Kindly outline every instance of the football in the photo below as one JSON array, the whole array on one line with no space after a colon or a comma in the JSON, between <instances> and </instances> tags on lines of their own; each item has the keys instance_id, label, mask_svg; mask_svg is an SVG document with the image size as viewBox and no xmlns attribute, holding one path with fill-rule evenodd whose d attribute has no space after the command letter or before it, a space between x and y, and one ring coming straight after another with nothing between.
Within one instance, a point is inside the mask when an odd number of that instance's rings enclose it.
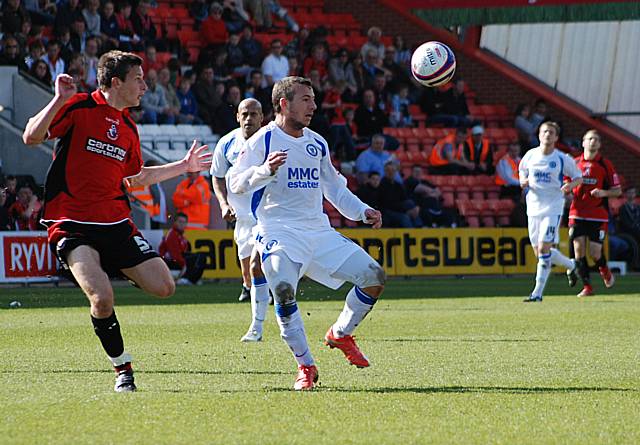
<instances>
[{"instance_id":1,"label":"football","mask_svg":"<svg viewBox=\"0 0 640 445\"><path fill-rule=\"evenodd\" d=\"M455 73L456 65L456 60L453 51L446 45L440 42L434 41L429 41L419 46L413 53L411 60L411 71L415 79L424 86L431 87L435 87L443 85L450 81Z\"/></svg>"}]
</instances>

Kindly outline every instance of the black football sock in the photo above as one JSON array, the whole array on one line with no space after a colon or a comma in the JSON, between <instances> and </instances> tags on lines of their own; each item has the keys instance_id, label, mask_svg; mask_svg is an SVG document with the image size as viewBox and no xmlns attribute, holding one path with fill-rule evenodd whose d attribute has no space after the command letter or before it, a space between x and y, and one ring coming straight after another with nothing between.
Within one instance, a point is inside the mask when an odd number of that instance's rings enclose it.
<instances>
[{"instance_id":1,"label":"black football sock","mask_svg":"<svg viewBox=\"0 0 640 445\"><path fill-rule=\"evenodd\" d=\"M590 274L588 265L586 257L582 257L576 260L578 272L578 274L585 285L589 285L590 283Z\"/></svg>"},{"instance_id":2,"label":"black football sock","mask_svg":"<svg viewBox=\"0 0 640 445\"><path fill-rule=\"evenodd\" d=\"M123 338L122 337L118 320L114 311L109 317L102 319L91 317L95 332L100 340L105 351L110 358L115 358L121 356L124 352Z\"/></svg>"}]
</instances>

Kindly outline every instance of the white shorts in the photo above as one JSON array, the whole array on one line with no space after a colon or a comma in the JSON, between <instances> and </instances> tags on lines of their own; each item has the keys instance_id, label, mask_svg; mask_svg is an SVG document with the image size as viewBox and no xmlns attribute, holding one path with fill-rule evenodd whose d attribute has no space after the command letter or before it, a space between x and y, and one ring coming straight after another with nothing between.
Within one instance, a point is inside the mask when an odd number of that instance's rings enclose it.
<instances>
[{"instance_id":1,"label":"white shorts","mask_svg":"<svg viewBox=\"0 0 640 445\"><path fill-rule=\"evenodd\" d=\"M241 218L236 221L234 232L234 241L236 242L238 255L240 260L250 257L252 253L254 245L254 236L252 230L256 224L256 220L252 218Z\"/></svg>"},{"instance_id":2,"label":"white shorts","mask_svg":"<svg viewBox=\"0 0 640 445\"><path fill-rule=\"evenodd\" d=\"M263 261L271 254L278 251L283 251L291 261L301 264L299 279L304 275L334 290L338 288L346 281L332 276L344 263L349 257L362 248L330 227L319 231L300 231L288 228L279 229L267 232L261 229L258 234L256 247L260 253Z\"/></svg>"},{"instance_id":3,"label":"white shorts","mask_svg":"<svg viewBox=\"0 0 640 445\"><path fill-rule=\"evenodd\" d=\"M528 216L528 229L530 241L532 246L537 246L543 243L548 243L557 244L559 241L559 231L561 216Z\"/></svg>"}]
</instances>

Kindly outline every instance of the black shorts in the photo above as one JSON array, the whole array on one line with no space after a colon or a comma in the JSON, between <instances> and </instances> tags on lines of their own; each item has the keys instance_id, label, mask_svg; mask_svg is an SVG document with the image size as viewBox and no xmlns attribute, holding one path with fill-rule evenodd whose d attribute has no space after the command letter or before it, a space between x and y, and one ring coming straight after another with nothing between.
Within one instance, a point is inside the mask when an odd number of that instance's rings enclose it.
<instances>
[{"instance_id":1,"label":"black shorts","mask_svg":"<svg viewBox=\"0 0 640 445\"><path fill-rule=\"evenodd\" d=\"M572 240L579 237L586 236L590 241L602 244L604 241L607 231L607 222L575 219L571 219L569 226L569 239Z\"/></svg>"},{"instance_id":2,"label":"black shorts","mask_svg":"<svg viewBox=\"0 0 640 445\"><path fill-rule=\"evenodd\" d=\"M66 260L69 253L78 246L87 245L93 248L99 253L102 269L111 277L122 277L121 269L133 267L147 260L158 256L149 243L131 221L125 221L121 223L110 225L83 224L71 222L60 222L49 227L49 241L52 249L65 269L69 269Z\"/></svg>"}]
</instances>

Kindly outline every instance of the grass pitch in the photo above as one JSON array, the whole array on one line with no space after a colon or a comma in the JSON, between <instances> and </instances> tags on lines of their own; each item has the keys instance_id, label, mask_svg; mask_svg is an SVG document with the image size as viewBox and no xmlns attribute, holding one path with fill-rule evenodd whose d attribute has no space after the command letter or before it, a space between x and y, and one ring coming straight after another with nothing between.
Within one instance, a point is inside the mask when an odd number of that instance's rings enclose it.
<instances>
[{"instance_id":1,"label":"grass pitch","mask_svg":"<svg viewBox=\"0 0 640 445\"><path fill-rule=\"evenodd\" d=\"M116 288L117 310L128 350L133 354L139 392L119 395L112 391L114 376L92 330L84 297L74 288L18 289L0 288L0 396L0 444L143 444L212 443L311 444L536 443L640 443L638 412L640 408L640 277L621 277L613 290L604 291L598 281L599 297L578 300L560 277L552 277L543 304L524 304L520 301L530 290L533 277L391 280L383 298L357 331L358 343L374 364L364 371L349 366L340 352L323 347L320 340L341 309L346 288L334 293L307 281L300 285L299 304L320 373L320 384L317 391L299 394L291 390L295 374L294 360L279 336L273 313L269 312L264 341L258 345L239 343L250 321L250 305L237 303L238 283L222 283L180 288L172 299L159 302L130 287ZM13 299L23 302L20 309L4 310Z\"/></svg>"}]
</instances>

